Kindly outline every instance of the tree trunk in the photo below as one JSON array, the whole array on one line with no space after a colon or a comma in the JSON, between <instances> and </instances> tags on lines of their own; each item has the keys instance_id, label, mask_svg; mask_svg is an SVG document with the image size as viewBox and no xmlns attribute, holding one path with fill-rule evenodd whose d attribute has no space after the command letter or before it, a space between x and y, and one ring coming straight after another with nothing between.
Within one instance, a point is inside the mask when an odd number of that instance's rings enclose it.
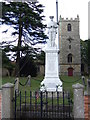
<instances>
[{"instance_id":1,"label":"tree trunk","mask_svg":"<svg viewBox=\"0 0 90 120\"><path fill-rule=\"evenodd\" d=\"M19 78L20 74L20 54L21 44L22 40L21 42L22 34L22 22L20 20L19 27L19 33L18 46L17 54L16 63L16 76L18 76Z\"/></svg>"}]
</instances>

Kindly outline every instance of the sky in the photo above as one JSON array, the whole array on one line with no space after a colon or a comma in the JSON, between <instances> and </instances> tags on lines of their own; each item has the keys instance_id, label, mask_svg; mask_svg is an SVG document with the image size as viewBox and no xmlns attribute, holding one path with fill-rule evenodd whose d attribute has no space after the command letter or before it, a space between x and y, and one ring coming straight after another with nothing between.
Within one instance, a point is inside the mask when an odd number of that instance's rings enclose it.
<instances>
[{"instance_id":1,"label":"sky","mask_svg":"<svg viewBox=\"0 0 90 120\"><path fill-rule=\"evenodd\" d=\"M90 40L90 2L89 0L88 9L88 37Z\"/></svg>"},{"instance_id":2,"label":"sky","mask_svg":"<svg viewBox=\"0 0 90 120\"><path fill-rule=\"evenodd\" d=\"M77 17L77 15L79 15L80 21L80 38L83 40L87 40L88 38L88 3L90 0L58 0L58 15L60 18L60 14L63 18L73 18L73 19ZM49 20L50 22L49 16L54 16L54 20L56 21L56 0L38 0L39 2L45 6L44 9L43 15L46 16L45 19L45 23L48 24ZM9 29L8 33L3 35L2 33L2 41L5 40L12 39L12 36L10 35L12 30L13 29L9 27ZM0 36L1 38L1 34L4 29L5 31L5 27L7 26L3 26L1 27L0 28Z\"/></svg>"},{"instance_id":3,"label":"sky","mask_svg":"<svg viewBox=\"0 0 90 120\"><path fill-rule=\"evenodd\" d=\"M84 40L88 39L88 3L90 0L58 0L58 15L60 18L60 14L63 18L76 18L77 16L78 15L79 15L80 21L80 37L83 41ZM54 16L55 19L54 19L56 22L56 0L37 0L45 6L44 11L44 13L43 13L46 17L46 21L44 22L48 23L49 21L49 16Z\"/></svg>"}]
</instances>

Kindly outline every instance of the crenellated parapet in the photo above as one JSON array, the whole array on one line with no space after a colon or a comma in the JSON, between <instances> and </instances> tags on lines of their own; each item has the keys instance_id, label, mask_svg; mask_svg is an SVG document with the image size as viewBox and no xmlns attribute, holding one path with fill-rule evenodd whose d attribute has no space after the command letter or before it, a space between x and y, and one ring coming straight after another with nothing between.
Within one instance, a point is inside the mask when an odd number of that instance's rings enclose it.
<instances>
[{"instance_id":1,"label":"crenellated parapet","mask_svg":"<svg viewBox=\"0 0 90 120\"><path fill-rule=\"evenodd\" d=\"M67 22L70 21L71 22L76 21L77 22L78 21L79 23L79 15L77 15L77 18L65 18L61 17L61 16L60 14L59 22L63 22L63 21Z\"/></svg>"}]
</instances>

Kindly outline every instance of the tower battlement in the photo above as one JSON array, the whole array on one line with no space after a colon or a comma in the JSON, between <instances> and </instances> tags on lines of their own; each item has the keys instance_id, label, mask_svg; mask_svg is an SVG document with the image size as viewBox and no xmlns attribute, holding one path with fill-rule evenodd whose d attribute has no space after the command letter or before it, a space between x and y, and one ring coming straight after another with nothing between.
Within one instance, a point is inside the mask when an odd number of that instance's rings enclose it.
<instances>
[{"instance_id":1,"label":"tower battlement","mask_svg":"<svg viewBox=\"0 0 90 120\"><path fill-rule=\"evenodd\" d=\"M60 21L66 21L64 22L69 21L79 21L79 15L77 15L77 18L62 18L60 14L59 22Z\"/></svg>"}]
</instances>

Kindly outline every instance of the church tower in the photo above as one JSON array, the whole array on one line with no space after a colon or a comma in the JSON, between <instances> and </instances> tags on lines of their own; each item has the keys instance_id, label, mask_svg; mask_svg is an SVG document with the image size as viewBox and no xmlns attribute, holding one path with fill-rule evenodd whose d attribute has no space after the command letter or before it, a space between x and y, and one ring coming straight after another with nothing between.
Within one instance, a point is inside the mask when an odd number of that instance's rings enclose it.
<instances>
[{"instance_id":1,"label":"church tower","mask_svg":"<svg viewBox=\"0 0 90 120\"><path fill-rule=\"evenodd\" d=\"M60 55L60 75L66 75L70 76L81 75L81 59L80 44L79 26L79 17L77 14L77 18L73 19L72 18L70 19L67 18L65 19L60 16L59 25L59 39Z\"/></svg>"}]
</instances>

